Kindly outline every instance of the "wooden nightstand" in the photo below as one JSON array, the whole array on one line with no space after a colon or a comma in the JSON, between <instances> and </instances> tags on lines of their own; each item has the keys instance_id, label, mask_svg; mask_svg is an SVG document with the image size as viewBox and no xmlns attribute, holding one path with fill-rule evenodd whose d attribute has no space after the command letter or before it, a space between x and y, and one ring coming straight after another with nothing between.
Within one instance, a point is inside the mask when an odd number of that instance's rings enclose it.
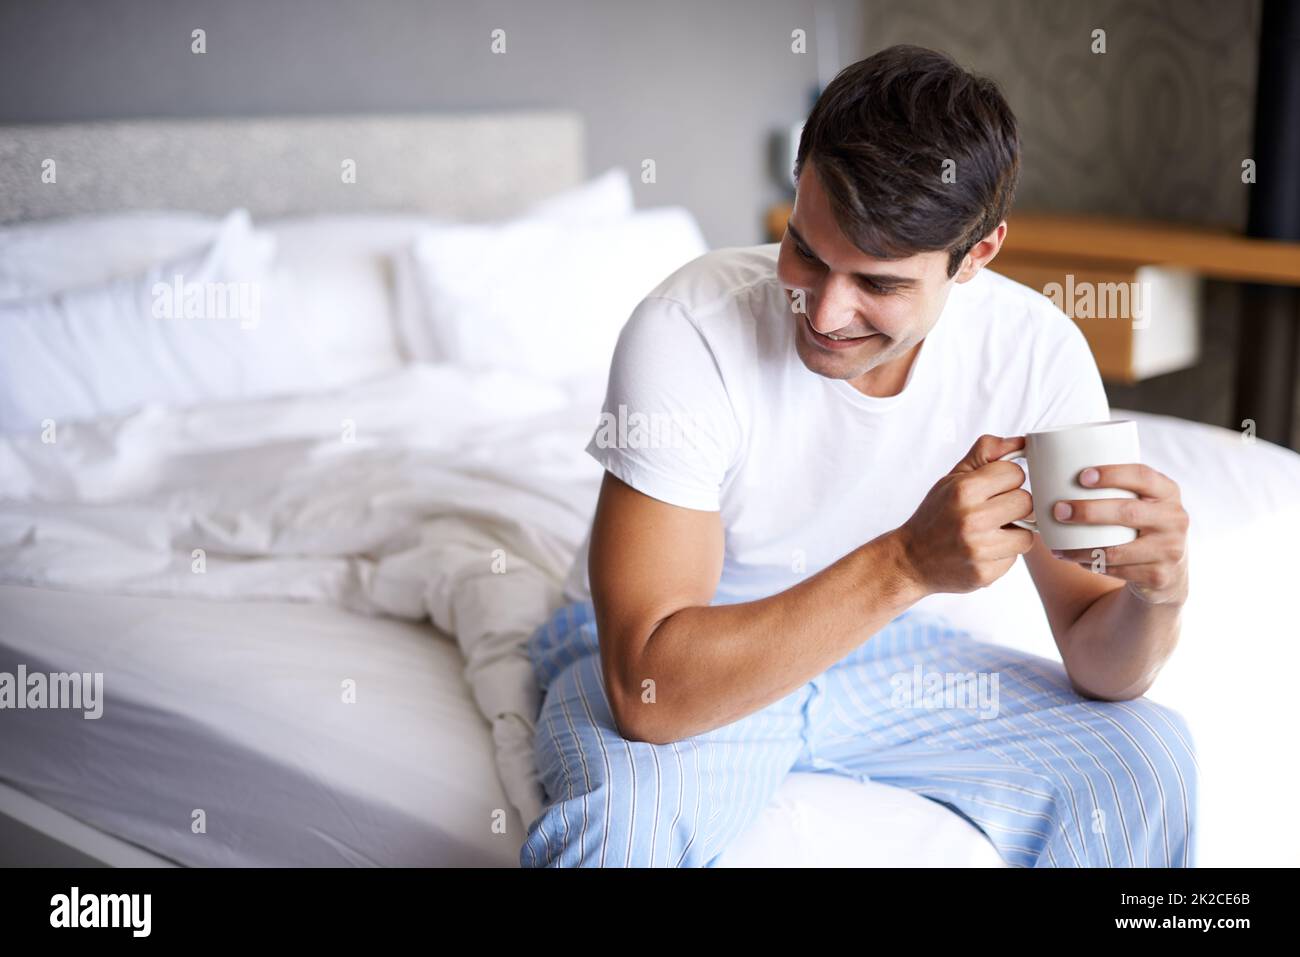
<instances>
[{"instance_id":1,"label":"wooden nightstand","mask_svg":"<svg viewBox=\"0 0 1300 957\"><path fill-rule=\"evenodd\" d=\"M765 217L765 226L769 242L777 242L783 238L788 220L793 208L791 203L781 203L773 206L769 209Z\"/></svg>"}]
</instances>

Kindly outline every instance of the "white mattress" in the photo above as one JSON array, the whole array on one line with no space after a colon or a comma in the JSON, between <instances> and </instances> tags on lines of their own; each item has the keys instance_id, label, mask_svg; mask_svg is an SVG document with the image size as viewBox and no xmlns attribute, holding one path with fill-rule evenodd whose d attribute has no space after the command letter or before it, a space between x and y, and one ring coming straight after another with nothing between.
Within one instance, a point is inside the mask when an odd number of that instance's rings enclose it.
<instances>
[{"instance_id":1,"label":"white mattress","mask_svg":"<svg viewBox=\"0 0 1300 957\"><path fill-rule=\"evenodd\" d=\"M425 624L361 616L325 606L274 602L233 603L72 593L7 585L0 588L0 669L104 672L103 717L87 721L79 711L6 711L0 778L60 811L186 865L516 865L523 831L495 770L491 733L461 675L463 662L455 643ZM342 682L355 680L356 704L343 704ZM194 809L206 815L206 834L191 833Z\"/></svg>"}]
</instances>

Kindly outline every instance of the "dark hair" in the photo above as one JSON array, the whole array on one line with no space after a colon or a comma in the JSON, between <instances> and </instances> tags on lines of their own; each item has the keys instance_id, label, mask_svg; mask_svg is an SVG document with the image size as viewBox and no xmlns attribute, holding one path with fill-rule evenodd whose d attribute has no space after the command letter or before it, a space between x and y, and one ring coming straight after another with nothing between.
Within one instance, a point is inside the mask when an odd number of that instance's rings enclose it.
<instances>
[{"instance_id":1,"label":"dark hair","mask_svg":"<svg viewBox=\"0 0 1300 957\"><path fill-rule=\"evenodd\" d=\"M840 230L863 252L879 258L899 258L925 251L948 250L948 276L954 275L968 251L1004 219L1012 203L1019 176L1019 137L1015 117L993 80L968 73L945 54L915 46L897 44L841 70L818 98L803 128L794 167L796 179L810 154ZM945 159L954 161L955 182L944 182Z\"/></svg>"}]
</instances>

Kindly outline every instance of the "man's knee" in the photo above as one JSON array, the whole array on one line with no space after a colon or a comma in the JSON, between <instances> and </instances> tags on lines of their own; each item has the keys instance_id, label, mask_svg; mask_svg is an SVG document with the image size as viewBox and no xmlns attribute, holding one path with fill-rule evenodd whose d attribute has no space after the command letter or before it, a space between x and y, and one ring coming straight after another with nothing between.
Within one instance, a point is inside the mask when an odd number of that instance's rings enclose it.
<instances>
[{"instance_id":1,"label":"man's knee","mask_svg":"<svg viewBox=\"0 0 1300 957\"><path fill-rule=\"evenodd\" d=\"M662 744L626 740L618 733L604 690L597 656L579 658L560 672L547 691L537 729L535 754L548 805L527 833L521 856L522 866L702 866L715 849L704 845L720 831L720 801L736 802L745 788L715 784L736 773L720 747L705 738Z\"/></svg>"},{"instance_id":2,"label":"man's knee","mask_svg":"<svg viewBox=\"0 0 1300 957\"><path fill-rule=\"evenodd\" d=\"M1190 866L1193 850L1199 771L1192 734L1186 719L1173 709L1144 698L1101 704L1116 732L1108 735L1118 759L1103 763L1095 785L1133 790L1133 799L1140 806L1134 820L1127 821L1131 830L1139 819L1146 822L1147 852L1141 856L1155 866Z\"/></svg>"},{"instance_id":3,"label":"man's knee","mask_svg":"<svg viewBox=\"0 0 1300 957\"><path fill-rule=\"evenodd\" d=\"M529 829L521 853L522 867L639 867L694 866L703 862L702 818L708 809L691 761L688 767L681 747L621 741L604 753L587 755L586 764L595 771L591 777L568 775L563 778L560 791Z\"/></svg>"},{"instance_id":4,"label":"man's knee","mask_svg":"<svg viewBox=\"0 0 1300 957\"><path fill-rule=\"evenodd\" d=\"M559 867L602 867L611 865L608 835L612 823L602 785L589 793L556 801L548 805L536 821L529 827L521 852L520 863L525 868Z\"/></svg>"},{"instance_id":5,"label":"man's knee","mask_svg":"<svg viewBox=\"0 0 1300 957\"><path fill-rule=\"evenodd\" d=\"M1145 698L1118 703L1119 720L1141 751L1147 765L1165 786L1162 790L1168 797L1180 792L1194 794L1199 774L1194 742L1189 724L1180 712Z\"/></svg>"},{"instance_id":6,"label":"man's knee","mask_svg":"<svg viewBox=\"0 0 1300 957\"><path fill-rule=\"evenodd\" d=\"M1184 716L1176 710L1143 698L1132 703L1140 718L1150 725L1158 742L1159 753L1166 759L1164 763L1156 762L1157 768L1164 769L1161 775L1162 788L1165 799L1165 812L1171 827L1184 826L1190 831L1195 823L1197 793L1199 781L1199 768L1192 731Z\"/></svg>"}]
</instances>

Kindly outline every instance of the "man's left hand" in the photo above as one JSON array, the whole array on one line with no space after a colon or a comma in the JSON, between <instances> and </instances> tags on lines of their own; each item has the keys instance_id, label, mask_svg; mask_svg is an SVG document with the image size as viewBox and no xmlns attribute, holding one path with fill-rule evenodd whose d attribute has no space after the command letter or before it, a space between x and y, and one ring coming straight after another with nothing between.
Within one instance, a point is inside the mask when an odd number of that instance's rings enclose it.
<instances>
[{"instance_id":1,"label":"man's left hand","mask_svg":"<svg viewBox=\"0 0 1300 957\"><path fill-rule=\"evenodd\" d=\"M1059 501L1053 504L1053 517L1062 523L1121 525L1135 528L1139 535L1133 542L1104 548L1053 550L1056 556L1092 567L1110 576L1126 580L1131 592L1144 601L1154 604L1181 603L1186 600L1188 588L1187 557L1187 536L1189 517L1181 504L1179 487L1173 480L1144 464L1118 464L1084 469L1079 476L1080 485L1128 490L1137 493L1138 499L1121 498ZM1097 568L1099 556L1104 564Z\"/></svg>"}]
</instances>

